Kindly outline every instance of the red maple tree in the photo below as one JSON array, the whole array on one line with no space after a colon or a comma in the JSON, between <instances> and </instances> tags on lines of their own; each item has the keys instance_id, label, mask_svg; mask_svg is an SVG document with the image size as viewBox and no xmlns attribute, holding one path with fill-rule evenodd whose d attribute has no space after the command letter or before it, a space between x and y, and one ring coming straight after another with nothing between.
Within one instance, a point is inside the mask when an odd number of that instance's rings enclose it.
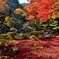
<instances>
[{"instance_id":1,"label":"red maple tree","mask_svg":"<svg viewBox=\"0 0 59 59\"><path fill-rule=\"evenodd\" d=\"M54 9L54 7L55 1L53 0L27 0L30 2L26 10L27 19L28 17L30 19L28 19L31 23L32 22L38 19L39 20L43 22L49 21L47 20L58 11L56 10L58 9ZM30 17L31 14L32 17Z\"/></svg>"}]
</instances>

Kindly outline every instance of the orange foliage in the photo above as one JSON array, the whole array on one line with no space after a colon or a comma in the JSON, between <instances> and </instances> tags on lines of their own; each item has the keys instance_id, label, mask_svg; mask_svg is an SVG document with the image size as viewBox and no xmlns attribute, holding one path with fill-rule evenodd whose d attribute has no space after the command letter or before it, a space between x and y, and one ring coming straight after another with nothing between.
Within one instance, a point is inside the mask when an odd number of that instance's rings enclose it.
<instances>
[{"instance_id":1,"label":"orange foliage","mask_svg":"<svg viewBox=\"0 0 59 59\"><path fill-rule=\"evenodd\" d=\"M5 5L7 1L8 0L0 0L0 11L2 11L3 10Z\"/></svg>"},{"instance_id":2,"label":"orange foliage","mask_svg":"<svg viewBox=\"0 0 59 59\"><path fill-rule=\"evenodd\" d=\"M30 22L34 22L34 18L35 19L33 15L29 15L28 18L29 21L30 19Z\"/></svg>"},{"instance_id":3,"label":"orange foliage","mask_svg":"<svg viewBox=\"0 0 59 59\"><path fill-rule=\"evenodd\" d=\"M55 14L57 14L57 12L59 7L58 3L59 5L59 1L57 0L58 1L52 0L28 0L30 3L27 8L26 11L27 17L30 17L28 16L33 15L35 19L33 20L35 21L37 19L43 22L49 21L48 20L49 18ZM27 19L30 21L32 20Z\"/></svg>"},{"instance_id":4,"label":"orange foliage","mask_svg":"<svg viewBox=\"0 0 59 59\"><path fill-rule=\"evenodd\" d=\"M21 8L17 8L14 12L14 14L22 14L24 12Z\"/></svg>"}]
</instances>

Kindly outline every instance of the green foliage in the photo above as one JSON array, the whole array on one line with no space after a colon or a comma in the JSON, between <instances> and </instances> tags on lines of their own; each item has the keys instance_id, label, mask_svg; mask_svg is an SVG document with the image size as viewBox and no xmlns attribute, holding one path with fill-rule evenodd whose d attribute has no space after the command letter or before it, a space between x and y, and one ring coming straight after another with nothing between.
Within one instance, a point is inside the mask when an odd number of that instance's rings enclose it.
<instances>
[{"instance_id":1,"label":"green foliage","mask_svg":"<svg viewBox=\"0 0 59 59\"><path fill-rule=\"evenodd\" d=\"M55 30L59 29L58 23L59 22L55 20L53 21L49 24L50 28L51 26L53 30Z\"/></svg>"},{"instance_id":2,"label":"green foliage","mask_svg":"<svg viewBox=\"0 0 59 59\"><path fill-rule=\"evenodd\" d=\"M33 35L32 34L29 38L32 40L38 41L39 39L37 36Z\"/></svg>"},{"instance_id":3,"label":"green foliage","mask_svg":"<svg viewBox=\"0 0 59 59\"><path fill-rule=\"evenodd\" d=\"M31 31L30 34L33 35L39 35L40 33L40 31Z\"/></svg>"},{"instance_id":4,"label":"green foliage","mask_svg":"<svg viewBox=\"0 0 59 59\"><path fill-rule=\"evenodd\" d=\"M25 38L27 38L27 34L24 34L20 33L20 37Z\"/></svg>"},{"instance_id":5,"label":"green foliage","mask_svg":"<svg viewBox=\"0 0 59 59\"><path fill-rule=\"evenodd\" d=\"M30 25L29 26L33 28L33 31L30 32L30 34L33 34L33 35L38 35L39 32L39 36L42 35L42 37L46 35L50 35L50 34L53 35L53 33L55 34L57 30L59 29L58 21L55 19L44 23L45 22L35 21L36 22L30 23ZM35 31L34 28L35 28ZM40 31L38 32L38 31ZM58 32L57 32L58 33Z\"/></svg>"},{"instance_id":6,"label":"green foliage","mask_svg":"<svg viewBox=\"0 0 59 59\"><path fill-rule=\"evenodd\" d=\"M10 30L10 29L7 25L3 24L2 25L3 29L5 32L9 32Z\"/></svg>"},{"instance_id":7,"label":"green foliage","mask_svg":"<svg viewBox=\"0 0 59 59\"><path fill-rule=\"evenodd\" d=\"M15 32L9 32L6 34L0 34L0 51L1 55L7 55L8 53L12 54L12 56L16 55L17 53L18 48L16 47L16 43L14 43L16 42L12 43L14 38L13 39L13 34L14 36ZM1 59L3 57L1 56L0 56Z\"/></svg>"},{"instance_id":8,"label":"green foliage","mask_svg":"<svg viewBox=\"0 0 59 59\"><path fill-rule=\"evenodd\" d=\"M12 27L19 27L20 25L20 24L19 20L15 19L12 19L11 24Z\"/></svg>"},{"instance_id":9,"label":"green foliage","mask_svg":"<svg viewBox=\"0 0 59 59\"><path fill-rule=\"evenodd\" d=\"M9 35L11 36L15 34L15 32L9 32L6 34L0 34L0 39L3 37L7 38L8 34Z\"/></svg>"},{"instance_id":10,"label":"green foliage","mask_svg":"<svg viewBox=\"0 0 59 59\"><path fill-rule=\"evenodd\" d=\"M8 45L13 39L13 35L16 33L14 32L9 32L6 34L0 34L0 45L6 45L4 44Z\"/></svg>"},{"instance_id":11,"label":"green foliage","mask_svg":"<svg viewBox=\"0 0 59 59\"><path fill-rule=\"evenodd\" d=\"M15 15L18 20L23 23L26 23L27 22L26 17L24 14L19 14L21 15L17 14Z\"/></svg>"}]
</instances>

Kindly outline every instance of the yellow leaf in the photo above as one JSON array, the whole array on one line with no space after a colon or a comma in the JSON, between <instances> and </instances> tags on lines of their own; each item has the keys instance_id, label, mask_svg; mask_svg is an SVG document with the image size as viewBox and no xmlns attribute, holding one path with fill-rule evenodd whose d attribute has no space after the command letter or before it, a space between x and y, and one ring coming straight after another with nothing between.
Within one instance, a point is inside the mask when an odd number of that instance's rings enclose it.
<instances>
[{"instance_id":1,"label":"yellow leaf","mask_svg":"<svg viewBox=\"0 0 59 59\"><path fill-rule=\"evenodd\" d=\"M6 16L5 21L7 26L8 26L12 25L10 24L12 20L12 18L8 16Z\"/></svg>"},{"instance_id":2,"label":"yellow leaf","mask_svg":"<svg viewBox=\"0 0 59 59\"><path fill-rule=\"evenodd\" d=\"M54 15L53 14L52 19L54 19L58 16L56 15Z\"/></svg>"}]
</instances>

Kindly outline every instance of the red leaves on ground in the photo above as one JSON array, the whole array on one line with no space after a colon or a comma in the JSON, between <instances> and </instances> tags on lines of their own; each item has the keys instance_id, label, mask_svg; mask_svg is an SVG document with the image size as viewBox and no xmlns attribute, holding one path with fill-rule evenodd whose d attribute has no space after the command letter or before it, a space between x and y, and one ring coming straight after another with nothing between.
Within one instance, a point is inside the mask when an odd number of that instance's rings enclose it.
<instances>
[{"instance_id":1,"label":"red leaves on ground","mask_svg":"<svg viewBox=\"0 0 59 59\"><path fill-rule=\"evenodd\" d=\"M54 38L50 39L42 39L41 38L42 42L30 40L16 40L20 43L18 45L20 53L19 53L18 57L15 58L18 59L30 59L28 58L33 59L53 59L51 58L56 59L58 59L59 57L59 38ZM30 46L37 48L35 47L39 46L43 46L43 48L41 49L35 50L37 49L31 50Z\"/></svg>"},{"instance_id":2,"label":"red leaves on ground","mask_svg":"<svg viewBox=\"0 0 59 59\"><path fill-rule=\"evenodd\" d=\"M31 40L28 39L28 40L23 39L25 40L15 40L20 43L17 44L19 50L17 55L13 57L12 58L15 59L58 59L59 57L59 38L54 38L50 39L42 39L41 38L42 42ZM38 48L40 49L32 49L34 50L30 49L34 47L35 48L39 46L40 48L40 46L44 47L42 49ZM10 54L7 55L10 56ZM11 56L12 56L12 55L11 54ZM10 58L10 59L11 59L11 58Z\"/></svg>"}]
</instances>

